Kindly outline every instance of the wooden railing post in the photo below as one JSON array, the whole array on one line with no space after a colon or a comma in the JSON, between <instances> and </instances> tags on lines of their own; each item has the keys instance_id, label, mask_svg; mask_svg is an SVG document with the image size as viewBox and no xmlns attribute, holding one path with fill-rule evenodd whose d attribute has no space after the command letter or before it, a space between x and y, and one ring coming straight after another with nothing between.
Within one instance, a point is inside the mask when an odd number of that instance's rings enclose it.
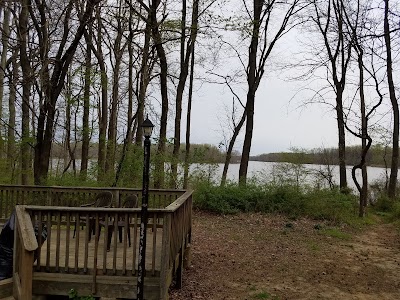
<instances>
[{"instance_id":1,"label":"wooden railing post","mask_svg":"<svg viewBox=\"0 0 400 300\"><path fill-rule=\"evenodd\" d=\"M32 281L33 273L34 253L38 247L37 241L34 232L32 222L29 215L26 211L24 206L16 206L16 213L14 233L15 234L14 239L14 274L13 278L14 282L14 287L13 292L14 298L24 300L32 300Z\"/></svg>"},{"instance_id":2,"label":"wooden railing post","mask_svg":"<svg viewBox=\"0 0 400 300\"><path fill-rule=\"evenodd\" d=\"M163 226L162 246L161 255L161 259L160 282L160 299L168 299L168 290L171 282L172 282L171 262L170 251L171 235L172 213L164 213Z\"/></svg>"}]
</instances>

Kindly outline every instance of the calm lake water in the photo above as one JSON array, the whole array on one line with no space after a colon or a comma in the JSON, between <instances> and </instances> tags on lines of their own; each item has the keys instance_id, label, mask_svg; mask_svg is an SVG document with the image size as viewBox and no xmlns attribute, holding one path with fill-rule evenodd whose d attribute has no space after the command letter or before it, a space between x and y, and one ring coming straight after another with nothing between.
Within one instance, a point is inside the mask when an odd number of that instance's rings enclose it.
<instances>
[{"instance_id":1,"label":"calm lake water","mask_svg":"<svg viewBox=\"0 0 400 300\"><path fill-rule=\"evenodd\" d=\"M312 184L321 181L321 185L327 184L327 180L321 180L321 176L317 175L321 171L327 174L327 166L321 165L312 165L308 164L302 165L297 168L292 165L284 163L250 161L248 168L248 178L254 178L261 181L277 180L287 178L289 178ZM195 165L197 164L191 166L191 172L203 172L205 175L208 171L210 178L219 182L222 175L223 168L223 164L207 165ZM375 167L368 167L368 180L370 184L377 180L383 180L385 177L385 168ZM239 164L231 164L228 171L227 178L229 180L238 182ZM331 166L332 171L333 181L335 184L339 184L339 166ZM349 187L355 189L355 185L352 179L351 174L352 166L347 166L347 178ZM361 181L361 172L358 172L356 178ZM388 174L390 174L390 170L388 170Z\"/></svg>"},{"instance_id":2,"label":"calm lake water","mask_svg":"<svg viewBox=\"0 0 400 300\"><path fill-rule=\"evenodd\" d=\"M284 180L297 180L301 183L318 184L321 186L328 186L328 182L319 175L320 171L327 174L327 166L321 165L312 165L308 164L296 166L285 163L268 162L250 161L248 168L248 180L255 179L261 182L267 182L273 180L281 181ZM190 174L199 176L219 183L222 175L223 168L223 164L192 164L190 168ZM382 180L385 178L385 169L378 167L368 167L368 180L370 184L379 179ZM238 181L239 164L230 164L228 172L227 179L234 182ZM53 159L52 164L53 171L61 174L63 167L63 160ZM332 179L335 184L339 183L339 166L331 166L332 172ZM348 183L349 187L355 189L355 185L351 177L351 170L352 166L347 166ZM80 160L76 160L77 170L80 168ZM358 180L361 180L361 175L358 171L357 176ZM183 177L183 171L181 168L180 173ZM387 171L389 175L390 170Z\"/></svg>"}]
</instances>

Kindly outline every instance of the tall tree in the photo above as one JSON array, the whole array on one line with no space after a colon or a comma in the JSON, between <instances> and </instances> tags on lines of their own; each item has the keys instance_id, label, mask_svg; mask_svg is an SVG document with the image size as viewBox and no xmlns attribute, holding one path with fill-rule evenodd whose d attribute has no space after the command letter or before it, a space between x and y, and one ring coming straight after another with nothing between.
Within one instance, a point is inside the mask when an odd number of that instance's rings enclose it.
<instances>
[{"instance_id":1,"label":"tall tree","mask_svg":"<svg viewBox=\"0 0 400 300\"><path fill-rule=\"evenodd\" d=\"M335 105L338 133L338 149L340 190L345 191L347 187L346 162L346 151L345 128L343 104L343 95L346 83L346 75L351 57L351 52L352 48L344 33L344 13L345 7L342 0L313 0L312 3L314 12L311 18L317 29L322 39L324 51L327 55L328 65L323 62L321 65L329 70L329 74L328 81L333 81L332 86L335 93Z\"/></svg>"},{"instance_id":2,"label":"tall tree","mask_svg":"<svg viewBox=\"0 0 400 300\"><path fill-rule=\"evenodd\" d=\"M293 27L292 19L300 8L300 0L296 0L284 2L280 2L275 0L253 0L253 9L252 16L247 8L247 2L244 3L251 19L251 36L248 57L248 61L246 70L247 80L246 115L246 125L245 134L239 171L239 181L241 185L246 185L247 173L253 134L254 122L254 108L256 93L265 72L265 65L276 43L282 36L285 33ZM277 30L270 38L271 25L271 20L276 21L275 10L279 16L284 11L283 16Z\"/></svg>"},{"instance_id":3,"label":"tall tree","mask_svg":"<svg viewBox=\"0 0 400 300\"><path fill-rule=\"evenodd\" d=\"M392 52L390 31L389 18L389 0L384 0L384 35L386 50L386 63L387 79L389 91L389 95L392 107L393 115L393 126L392 149L391 169L388 188L388 194L389 198L394 199L396 195L397 178L399 163L399 128L400 124L399 111L398 101L397 101L394 82L393 75L393 65Z\"/></svg>"},{"instance_id":4,"label":"tall tree","mask_svg":"<svg viewBox=\"0 0 400 300\"><path fill-rule=\"evenodd\" d=\"M86 180L87 176L88 162L89 155L90 133L89 119L90 107L90 98L91 82L92 60L92 51L90 45L86 44L85 61L84 85L83 100L83 106L82 129L82 142L81 163L80 176L82 180ZM90 24L88 31L88 39L86 40L92 41L92 29Z\"/></svg>"},{"instance_id":5,"label":"tall tree","mask_svg":"<svg viewBox=\"0 0 400 300\"><path fill-rule=\"evenodd\" d=\"M28 32L29 0L23 0L21 4L18 27L20 51L20 60L22 72L22 121L21 128L22 126L21 135L22 140L21 143L21 184L26 185L28 184L29 161L29 140L30 136L29 131L29 102L32 83L32 71L28 55Z\"/></svg>"},{"instance_id":6,"label":"tall tree","mask_svg":"<svg viewBox=\"0 0 400 300\"><path fill-rule=\"evenodd\" d=\"M176 93L175 110L174 144L173 151L173 159L171 164L172 174L172 182L171 186L177 187L177 172L180 150L181 129L182 107L183 96L187 78L189 71L190 58L194 53L193 49L196 41L198 28L199 8L199 0L193 0L191 27L189 38L186 40L186 26L186 1L184 0L182 3L181 33L180 42L180 71L178 84Z\"/></svg>"},{"instance_id":7,"label":"tall tree","mask_svg":"<svg viewBox=\"0 0 400 300\"><path fill-rule=\"evenodd\" d=\"M13 49L13 53L11 59L11 65L12 71L11 75L9 79L9 88L10 90L8 107L9 107L8 129L7 140L7 160L9 168L9 171L13 170L16 156L15 151L16 151L15 142L15 137L16 115L16 111L15 106L17 93L16 88L17 90L17 84L19 76L19 67L17 62L17 58L19 51L16 45Z\"/></svg>"},{"instance_id":8,"label":"tall tree","mask_svg":"<svg viewBox=\"0 0 400 300\"><path fill-rule=\"evenodd\" d=\"M118 112L120 97L119 90L120 92L121 68L122 60L125 49L127 45L127 39L125 42L123 38L125 31L125 19L124 17L125 11L122 10L121 1L120 0L117 7L116 24L116 34L113 43L110 47L114 56L113 69L113 75L112 92L110 112L108 131L107 152L107 157L105 167L106 172L109 174L114 174L115 169L117 138Z\"/></svg>"},{"instance_id":9,"label":"tall tree","mask_svg":"<svg viewBox=\"0 0 400 300\"><path fill-rule=\"evenodd\" d=\"M4 86L4 82L6 67L7 58L9 45L10 27L10 17L11 13L10 10L11 2L4 2L0 4L3 7L4 13L2 25L1 39L2 41L2 50L0 60L0 119L4 118L3 117L3 108ZM3 148L4 144L4 140L2 126L3 128L2 121L0 124L0 158L5 152Z\"/></svg>"},{"instance_id":10,"label":"tall tree","mask_svg":"<svg viewBox=\"0 0 400 300\"><path fill-rule=\"evenodd\" d=\"M83 14L79 19L79 24L74 33L71 33L71 17L74 1L72 0L66 4L63 16L63 22L64 24L60 40L55 51L55 57L51 57L50 47L52 46L51 34L48 26L49 12L47 3L36 1L36 7L39 17L38 19L34 13L30 14L34 27L38 36L40 48L39 53L41 64L40 74L41 90L43 94L43 100L40 106L40 111L38 119L34 160L34 176L35 184L41 184L46 180L49 169L49 163L52 144L54 126L57 100L64 85L65 78L79 43L84 34L87 23L91 21L94 8L101 0L87 0L85 10Z\"/></svg>"}]
</instances>

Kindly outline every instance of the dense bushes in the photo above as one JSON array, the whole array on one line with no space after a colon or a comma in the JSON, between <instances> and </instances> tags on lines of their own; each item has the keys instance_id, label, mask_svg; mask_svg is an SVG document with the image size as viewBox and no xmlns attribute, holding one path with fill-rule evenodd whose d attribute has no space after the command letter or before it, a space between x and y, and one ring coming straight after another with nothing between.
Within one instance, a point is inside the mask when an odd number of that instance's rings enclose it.
<instances>
[{"instance_id":1,"label":"dense bushes","mask_svg":"<svg viewBox=\"0 0 400 300\"><path fill-rule=\"evenodd\" d=\"M260 185L250 184L245 187L240 187L236 184L230 184L222 187L203 182L196 187L194 198L194 206L201 209L224 214L236 213L240 211L245 212L251 211L255 212L276 213L281 213L293 217L305 216L317 219L325 219L337 222L346 222L354 218L357 204L357 200L355 196L351 195L345 195L336 190L324 190L300 189L296 186Z\"/></svg>"}]
</instances>

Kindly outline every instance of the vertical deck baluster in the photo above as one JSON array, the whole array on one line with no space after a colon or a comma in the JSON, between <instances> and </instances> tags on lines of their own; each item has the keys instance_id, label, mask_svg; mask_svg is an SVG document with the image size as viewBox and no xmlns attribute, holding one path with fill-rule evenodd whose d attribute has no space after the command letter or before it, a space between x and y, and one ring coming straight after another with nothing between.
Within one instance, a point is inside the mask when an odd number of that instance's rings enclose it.
<instances>
[{"instance_id":1,"label":"vertical deck baluster","mask_svg":"<svg viewBox=\"0 0 400 300\"><path fill-rule=\"evenodd\" d=\"M47 245L46 262L46 271L50 271L50 265L51 241L51 213L50 210L47 214Z\"/></svg>"},{"instance_id":2,"label":"vertical deck baluster","mask_svg":"<svg viewBox=\"0 0 400 300\"><path fill-rule=\"evenodd\" d=\"M122 274L125 275L126 273L126 268L127 250L127 242L129 226L129 217L128 213L125 213L124 216L123 221L124 219L124 226L123 245L123 259ZM118 220L115 225L117 228L118 226ZM122 231L122 228L121 229Z\"/></svg>"},{"instance_id":3,"label":"vertical deck baluster","mask_svg":"<svg viewBox=\"0 0 400 300\"><path fill-rule=\"evenodd\" d=\"M94 243L95 245L94 249L93 262L93 274L92 289L92 293L95 294L96 292L96 284L97 268L97 264L98 256L97 258L98 253L99 241L99 233L100 235L99 228L99 214L100 213L96 212L95 217L95 239Z\"/></svg>"},{"instance_id":4,"label":"vertical deck baluster","mask_svg":"<svg viewBox=\"0 0 400 300\"><path fill-rule=\"evenodd\" d=\"M86 216L85 236L85 245L84 264L84 273L86 273L88 269L88 262L89 240L89 235L91 235L91 230L92 232L91 225L91 221L89 215L89 213L87 213Z\"/></svg>"},{"instance_id":5,"label":"vertical deck baluster","mask_svg":"<svg viewBox=\"0 0 400 300\"><path fill-rule=\"evenodd\" d=\"M2 188L0 191L0 218L7 218L7 217L4 210L3 205L3 203L6 203L6 199L4 199L4 191Z\"/></svg>"},{"instance_id":6,"label":"vertical deck baluster","mask_svg":"<svg viewBox=\"0 0 400 300\"><path fill-rule=\"evenodd\" d=\"M110 217L108 213L106 213L104 219L105 227L103 239L104 243L103 244L103 274L106 274L107 270L107 252L109 249L108 250L109 234L109 219Z\"/></svg>"},{"instance_id":7,"label":"vertical deck baluster","mask_svg":"<svg viewBox=\"0 0 400 300\"><path fill-rule=\"evenodd\" d=\"M133 251L132 258L132 275L135 275L136 273L136 254L137 236L137 229L138 217L138 213L136 212L134 216L133 225L133 233L134 233L132 245L132 253Z\"/></svg>"},{"instance_id":8,"label":"vertical deck baluster","mask_svg":"<svg viewBox=\"0 0 400 300\"><path fill-rule=\"evenodd\" d=\"M114 276L116 273L116 269L117 253L117 239L118 231L117 233L118 228L117 224L114 223L118 221L118 213L115 213L114 216L113 237L114 241L113 250L113 272Z\"/></svg>"},{"instance_id":9,"label":"vertical deck baluster","mask_svg":"<svg viewBox=\"0 0 400 300\"><path fill-rule=\"evenodd\" d=\"M155 266L156 254L156 250L157 232L157 218L156 213L154 213L153 218L153 226L152 231L153 229L153 243L152 260L152 276L156 275L155 274Z\"/></svg>"},{"instance_id":10,"label":"vertical deck baluster","mask_svg":"<svg viewBox=\"0 0 400 300\"><path fill-rule=\"evenodd\" d=\"M65 254L65 272L68 272L69 270L69 257L70 239L70 221L71 215L70 217L70 212L67 212L66 215L66 235Z\"/></svg>"},{"instance_id":11,"label":"vertical deck baluster","mask_svg":"<svg viewBox=\"0 0 400 300\"><path fill-rule=\"evenodd\" d=\"M43 212L39 211L37 217L37 221L36 219L37 224L34 225L37 226L38 226L38 239L37 262L37 270L40 271L41 259L42 240L42 213Z\"/></svg>"},{"instance_id":12,"label":"vertical deck baluster","mask_svg":"<svg viewBox=\"0 0 400 300\"><path fill-rule=\"evenodd\" d=\"M77 274L78 270L79 251L80 229L80 213L78 212L79 213L75 213L75 223L76 221L75 227L76 231L75 242L75 252L74 263L75 271Z\"/></svg>"},{"instance_id":13,"label":"vertical deck baluster","mask_svg":"<svg viewBox=\"0 0 400 300\"><path fill-rule=\"evenodd\" d=\"M8 210L8 207L12 206L13 208L15 205L15 204L10 202L12 202L12 198L11 200L10 197L9 191L7 188L5 195L6 193L6 199L4 207L5 217L8 218L10 214Z\"/></svg>"},{"instance_id":14,"label":"vertical deck baluster","mask_svg":"<svg viewBox=\"0 0 400 300\"><path fill-rule=\"evenodd\" d=\"M57 215L57 237L56 254L56 272L59 272L59 268L60 254L61 234L61 212L58 212Z\"/></svg>"}]
</instances>

